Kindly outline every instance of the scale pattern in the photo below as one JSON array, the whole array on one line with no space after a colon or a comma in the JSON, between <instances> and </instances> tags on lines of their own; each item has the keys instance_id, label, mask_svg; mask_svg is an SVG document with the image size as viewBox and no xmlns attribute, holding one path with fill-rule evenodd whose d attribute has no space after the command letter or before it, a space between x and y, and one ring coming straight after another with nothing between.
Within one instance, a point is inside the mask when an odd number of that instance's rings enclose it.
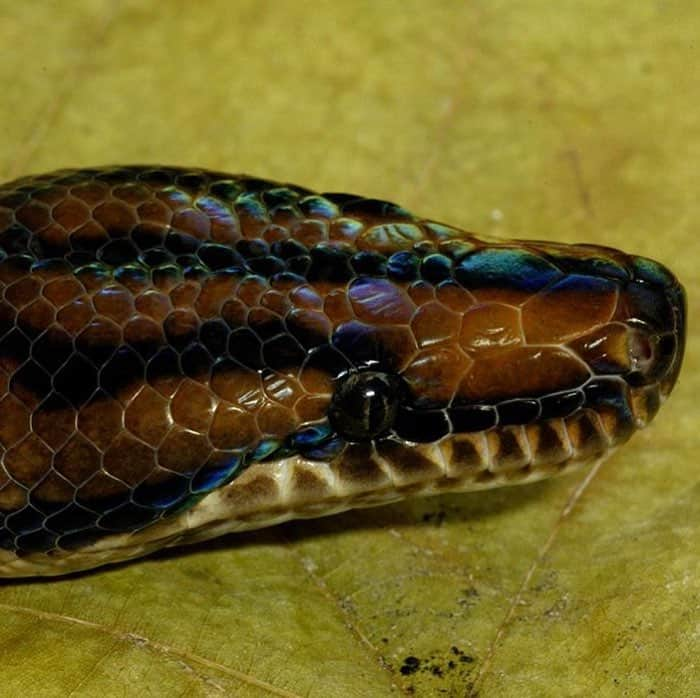
<instances>
[{"instance_id":1,"label":"scale pattern","mask_svg":"<svg viewBox=\"0 0 700 698\"><path fill-rule=\"evenodd\" d=\"M609 450L651 419L676 380L682 358L685 307L682 289L670 272L655 262L603 247L487 239L416 217L395 204L344 194L318 194L299 187L228 174L174 168L114 167L61 171L0 186L0 545L8 558L69 557L107 537L135 533L200 506L209 494L232 486L243 475L276 463L303 463L287 479L285 495L315 514L334 509L342 489L351 507L389 489L405 494L430 481L440 490L501 483L554 472ZM389 432L368 443L344 440L327 417L338 378L368 368L399 376L407 390ZM237 506L255 519L260 481ZM331 470L334 486L312 472L316 462Z\"/></svg>"}]
</instances>

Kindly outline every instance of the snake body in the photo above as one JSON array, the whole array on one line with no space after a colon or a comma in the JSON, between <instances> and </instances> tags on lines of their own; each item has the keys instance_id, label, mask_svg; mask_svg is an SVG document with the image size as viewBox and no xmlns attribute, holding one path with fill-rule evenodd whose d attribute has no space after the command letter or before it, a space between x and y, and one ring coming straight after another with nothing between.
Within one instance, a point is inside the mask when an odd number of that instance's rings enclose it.
<instances>
[{"instance_id":1,"label":"snake body","mask_svg":"<svg viewBox=\"0 0 700 698\"><path fill-rule=\"evenodd\" d=\"M647 424L677 380L684 343L685 304L682 287L667 269L648 259L597 246L488 239L415 216L395 204L346 194L319 194L297 186L195 169L133 166L67 170L16 180L0 189L0 576L57 575L142 555L161 547L414 495L476 489L543 478L598 457Z\"/></svg>"}]
</instances>

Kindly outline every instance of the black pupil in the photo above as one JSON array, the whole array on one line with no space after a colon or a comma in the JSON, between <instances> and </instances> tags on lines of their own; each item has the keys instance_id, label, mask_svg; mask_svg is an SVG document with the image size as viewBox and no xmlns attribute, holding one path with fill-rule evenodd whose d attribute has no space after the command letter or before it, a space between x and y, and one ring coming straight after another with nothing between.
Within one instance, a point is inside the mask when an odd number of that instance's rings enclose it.
<instances>
[{"instance_id":1,"label":"black pupil","mask_svg":"<svg viewBox=\"0 0 700 698\"><path fill-rule=\"evenodd\" d=\"M338 434L349 441L369 441L387 432L393 424L396 416L402 392L401 379L395 375L374 371L365 371L351 374L341 379L330 405L329 418L331 425Z\"/></svg>"}]
</instances>

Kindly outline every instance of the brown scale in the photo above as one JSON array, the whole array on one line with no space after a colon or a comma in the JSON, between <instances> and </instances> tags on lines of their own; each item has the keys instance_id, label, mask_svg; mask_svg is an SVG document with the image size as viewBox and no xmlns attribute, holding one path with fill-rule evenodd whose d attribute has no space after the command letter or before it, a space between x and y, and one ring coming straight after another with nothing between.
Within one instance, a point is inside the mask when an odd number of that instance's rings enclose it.
<instances>
[{"instance_id":1,"label":"brown scale","mask_svg":"<svg viewBox=\"0 0 700 698\"><path fill-rule=\"evenodd\" d=\"M336 375L325 364L301 366L311 350L289 335L326 346L343 326L371 337L385 367L401 376L415 409L446 410L488 405L500 411L495 425L454 431L423 444L404 435L349 445L328 462L291 455L254 464L186 511L132 532L104 534L69 550L0 550L0 575L57 574L143 554L158 547L264 525L296 516L313 516L416 494L471 489L536 479L602 455L648 422L675 382L682 357L684 310L681 286L661 266L608 248L491 240L417 218L392 205L356 197L315 194L304 189L223 174L167 168L108 168L100 170L68 171L21 180L0 187L0 245L6 254L0 264L0 514L22 511L30 495L45 503L100 502L146 484L156 488L271 438L283 440L304 426L324 420L336 387ZM208 241L236 250L241 241L275 243L292 239L305 246L380 253L414 252L418 259L440 252L453 261L448 280L375 278L370 284L322 273L303 282L273 274L195 274L188 278L162 263L146 275L114 274L130 244L142 256L165 248L174 233L186 256ZM461 265L491 250L512 255L516 268L512 283L492 261L461 278ZM221 322L236 351L252 342L243 360L228 346L208 347L201 336L207 322ZM162 370L169 347L182 357L191 347L201 351L185 373L177 362ZM139 357L122 378L106 379L119 351ZM518 277L520 257L549 280L534 289ZM550 400L577 390L581 399L568 411ZM25 258L65 260L30 271ZM81 375L98 377L81 392Z\"/></svg>"}]
</instances>

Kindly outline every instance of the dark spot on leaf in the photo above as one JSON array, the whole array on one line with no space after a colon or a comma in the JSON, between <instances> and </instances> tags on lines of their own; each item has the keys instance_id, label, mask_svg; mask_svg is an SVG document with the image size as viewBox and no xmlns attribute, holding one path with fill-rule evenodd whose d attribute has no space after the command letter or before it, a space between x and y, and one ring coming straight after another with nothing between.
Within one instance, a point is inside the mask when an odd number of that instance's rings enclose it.
<instances>
[{"instance_id":1,"label":"dark spot on leaf","mask_svg":"<svg viewBox=\"0 0 700 698\"><path fill-rule=\"evenodd\" d=\"M400 669L400 674L407 676L412 674L416 672L420 667L420 661L417 657L413 656L407 656L404 660L402 665Z\"/></svg>"}]
</instances>

